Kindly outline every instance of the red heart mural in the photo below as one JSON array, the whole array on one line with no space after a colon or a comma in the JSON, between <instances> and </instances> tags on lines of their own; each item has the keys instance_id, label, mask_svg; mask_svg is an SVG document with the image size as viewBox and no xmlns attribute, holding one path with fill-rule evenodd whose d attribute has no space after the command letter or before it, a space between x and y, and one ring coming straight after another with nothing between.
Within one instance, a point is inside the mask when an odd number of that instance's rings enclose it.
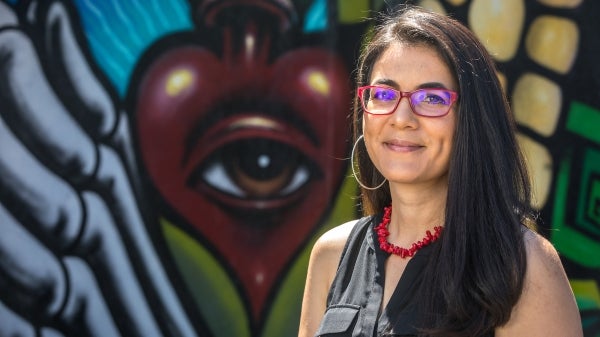
<instances>
[{"instance_id":1,"label":"red heart mural","mask_svg":"<svg viewBox=\"0 0 600 337\"><path fill-rule=\"evenodd\" d=\"M154 59L141 80L136 97L136 124L143 162L155 187L170 207L213 247L241 282L255 317L259 316L272 289L291 260L324 216L343 177L346 154L350 104L348 72L341 59L330 51L318 47L282 48L286 41L280 37L291 25L285 20L292 11L276 1L224 1L219 3L208 1L200 8L207 22L214 24L204 28L214 30L217 43L187 41L171 48ZM233 13L246 13L243 21L238 17L234 26L226 18Z\"/></svg>"}]
</instances>

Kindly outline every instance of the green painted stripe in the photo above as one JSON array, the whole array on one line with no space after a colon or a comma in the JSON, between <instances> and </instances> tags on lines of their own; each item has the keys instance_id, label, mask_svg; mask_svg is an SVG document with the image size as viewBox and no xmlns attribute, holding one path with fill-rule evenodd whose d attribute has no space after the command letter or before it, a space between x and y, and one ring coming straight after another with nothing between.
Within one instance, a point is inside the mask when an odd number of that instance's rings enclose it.
<instances>
[{"instance_id":1,"label":"green painted stripe","mask_svg":"<svg viewBox=\"0 0 600 337\"><path fill-rule=\"evenodd\" d=\"M600 144L600 110L594 108L580 102L571 102L570 109L568 113L566 125L567 130L568 130L593 141Z\"/></svg>"}]
</instances>

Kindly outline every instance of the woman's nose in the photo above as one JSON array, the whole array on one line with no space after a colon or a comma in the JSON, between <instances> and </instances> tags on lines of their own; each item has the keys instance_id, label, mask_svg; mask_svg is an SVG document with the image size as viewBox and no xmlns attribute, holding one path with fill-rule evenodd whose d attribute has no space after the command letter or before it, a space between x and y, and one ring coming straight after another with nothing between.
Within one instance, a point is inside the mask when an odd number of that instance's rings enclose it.
<instances>
[{"instance_id":1,"label":"woman's nose","mask_svg":"<svg viewBox=\"0 0 600 337\"><path fill-rule=\"evenodd\" d=\"M394 125L403 127L407 126L412 127L416 127L417 119L415 114L410 103L410 97L401 97L399 104L393 112L391 116Z\"/></svg>"}]
</instances>

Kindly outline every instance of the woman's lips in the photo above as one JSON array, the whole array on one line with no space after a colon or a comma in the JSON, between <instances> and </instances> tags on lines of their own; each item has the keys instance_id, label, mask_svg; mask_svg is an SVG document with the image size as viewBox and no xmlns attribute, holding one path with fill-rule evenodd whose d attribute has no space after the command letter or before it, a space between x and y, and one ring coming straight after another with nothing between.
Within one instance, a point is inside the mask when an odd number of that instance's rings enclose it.
<instances>
[{"instance_id":1,"label":"woman's lips","mask_svg":"<svg viewBox=\"0 0 600 337\"><path fill-rule=\"evenodd\" d=\"M384 146L389 149L396 152L412 152L417 151L425 147L421 145L420 144L408 141L398 140L391 140L393 141L388 141L384 142Z\"/></svg>"}]
</instances>

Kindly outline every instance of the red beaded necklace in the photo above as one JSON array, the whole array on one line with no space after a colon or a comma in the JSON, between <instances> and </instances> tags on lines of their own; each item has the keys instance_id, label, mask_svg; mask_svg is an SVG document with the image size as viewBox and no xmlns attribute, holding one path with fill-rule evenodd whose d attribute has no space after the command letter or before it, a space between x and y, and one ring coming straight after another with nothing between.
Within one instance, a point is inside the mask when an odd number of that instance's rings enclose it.
<instances>
[{"instance_id":1,"label":"red beaded necklace","mask_svg":"<svg viewBox=\"0 0 600 337\"><path fill-rule=\"evenodd\" d=\"M394 254L403 258L415 256L413 255L422 248L434 242L440 237L443 227L441 226L435 226L433 235L428 229L426 232L426 236L421 240L412 244L409 249L397 246L388 242L387 239L390 233L387 227L389 225L391 217L392 206L391 205L384 208L384 214L381 223L375 227L378 238L380 249L390 254Z\"/></svg>"}]
</instances>

